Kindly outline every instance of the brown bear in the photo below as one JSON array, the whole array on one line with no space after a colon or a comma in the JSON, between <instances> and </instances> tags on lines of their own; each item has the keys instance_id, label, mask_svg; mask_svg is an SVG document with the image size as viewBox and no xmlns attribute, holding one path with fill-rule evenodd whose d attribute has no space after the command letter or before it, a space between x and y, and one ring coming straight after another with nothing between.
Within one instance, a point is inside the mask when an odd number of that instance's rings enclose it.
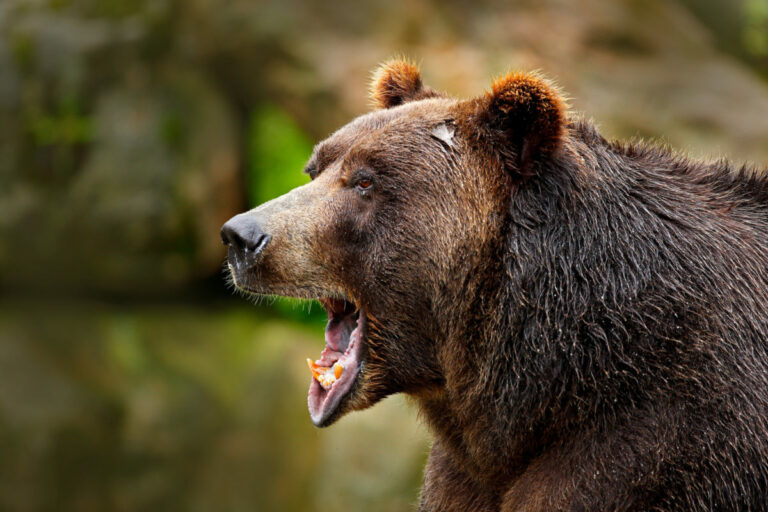
<instances>
[{"instance_id":1,"label":"brown bear","mask_svg":"<svg viewBox=\"0 0 768 512\"><path fill-rule=\"evenodd\" d=\"M233 282L245 292L319 299L327 311L326 346L318 360L309 362L313 375L308 400L313 424L324 428L349 411L367 408L389 394L403 392L415 398L434 436L420 501L420 511L768 511L768 176L750 168L698 162L657 147L606 141L591 123L568 113L559 92L539 76L515 72L494 82L489 93L467 101L450 98L424 86L416 67L396 60L379 68L371 92L380 109L359 117L317 145L306 169L312 182L232 219L221 229Z\"/></svg>"}]
</instances>

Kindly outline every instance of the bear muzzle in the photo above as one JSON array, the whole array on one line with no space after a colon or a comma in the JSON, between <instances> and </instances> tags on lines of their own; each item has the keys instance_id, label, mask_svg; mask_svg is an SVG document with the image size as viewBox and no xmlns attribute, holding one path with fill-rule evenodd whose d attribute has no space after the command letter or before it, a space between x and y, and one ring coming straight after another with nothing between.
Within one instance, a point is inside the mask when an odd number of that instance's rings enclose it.
<instances>
[{"instance_id":1,"label":"bear muzzle","mask_svg":"<svg viewBox=\"0 0 768 512\"><path fill-rule=\"evenodd\" d=\"M320 184L314 182L296 188L279 197L232 218L221 229L222 242L229 247L227 263L233 283L238 289L247 293L288 296L309 299L325 296L346 296L346 290L340 277L331 264L334 260L319 242L326 241L331 237L327 234L329 226L327 206L332 200L332 192Z\"/></svg>"},{"instance_id":2,"label":"bear muzzle","mask_svg":"<svg viewBox=\"0 0 768 512\"><path fill-rule=\"evenodd\" d=\"M220 232L223 243L228 246L228 263L234 272L244 272L254 266L262 253L272 239L271 235L265 233L259 221L251 215L245 214L239 214L225 223Z\"/></svg>"}]
</instances>

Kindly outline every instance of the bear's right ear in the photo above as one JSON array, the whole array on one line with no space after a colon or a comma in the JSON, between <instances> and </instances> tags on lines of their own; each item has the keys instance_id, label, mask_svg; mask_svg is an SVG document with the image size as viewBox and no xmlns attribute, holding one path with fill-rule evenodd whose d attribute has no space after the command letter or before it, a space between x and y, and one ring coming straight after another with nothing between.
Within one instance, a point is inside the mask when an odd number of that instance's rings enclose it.
<instances>
[{"instance_id":1,"label":"bear's right ear","mask_svg":"<svg viewBox=\"0 0 768 512\"><path fill-rule=\"evenodd\" d=\"M485 146L499 158L510 173L523 178L536 174L539 161L555 152L560 146L565 132L567 106L555 88L537 75L517 72L509 74L493 82L491 90L483 96L470 102L470 131L475 134L477 143L481 146Z\"/></svg>"},{"instance_id":2,"label":"bear's right ear","mask_svg":"<svg viewBox=\"0 0 768 512\"><path fill-rule=\"evenodd\" d=\"M377 108L391 108L412 101L439 96L435 91L423 85L419 68L403 60L392 60L381 65L373 74L370 90L370 97Z\"/></svg>"}]
</instances>

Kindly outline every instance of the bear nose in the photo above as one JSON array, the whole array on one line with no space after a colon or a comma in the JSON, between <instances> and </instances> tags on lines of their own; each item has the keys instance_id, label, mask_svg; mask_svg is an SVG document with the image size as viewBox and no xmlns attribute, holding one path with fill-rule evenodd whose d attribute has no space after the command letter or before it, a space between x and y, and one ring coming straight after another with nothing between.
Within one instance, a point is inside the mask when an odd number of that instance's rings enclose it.
<instances>
[{"instance_id":1,"label":"bear nose","mask_svg":"<svg viewBox=\"0 0 768 512\"><path fill-rule=\"evenodd\" d=\"M256 257L263 251L271 239L271 236L265 233L258 221L251 216L246 214L241 214L232 218L223 225L220 232L223 243L248 263L254 262Z\"/></svg>"}]
</instances>

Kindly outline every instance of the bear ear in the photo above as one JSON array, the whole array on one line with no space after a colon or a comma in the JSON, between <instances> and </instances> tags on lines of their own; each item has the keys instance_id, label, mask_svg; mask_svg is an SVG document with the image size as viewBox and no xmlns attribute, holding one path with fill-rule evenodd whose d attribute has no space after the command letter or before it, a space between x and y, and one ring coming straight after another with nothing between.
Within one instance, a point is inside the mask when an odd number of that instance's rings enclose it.
<instances>
[{"instance_id":1,"label":"bear ear","mask_svg":"<svg viewBox=\"0 0 768 512\"><path fill-rule=\"evenodd\" d=\"M373 74L370 90L370 97L377 108L391 108L411 101L439 96L436 92L423 85L418 67L404 60L392 60L381 65Z\"/></svg>"},{"instance_id":2,"label":"bear ear","mask_svg":"<svg viewBox=\"0 0 768 512\"><path fill-rule=\"evenodd\" d=\"M567 105L557 90L542 78L534 74L515 72L493 81L491 91L475 101L475 122L481 125L476 127L478 135L491 142L492 148L500 153L505 165L509 171L521 177L530 177L537 172L537 162L556 151L561 144L565 131Z\"/></svg>"}]
</instances>

